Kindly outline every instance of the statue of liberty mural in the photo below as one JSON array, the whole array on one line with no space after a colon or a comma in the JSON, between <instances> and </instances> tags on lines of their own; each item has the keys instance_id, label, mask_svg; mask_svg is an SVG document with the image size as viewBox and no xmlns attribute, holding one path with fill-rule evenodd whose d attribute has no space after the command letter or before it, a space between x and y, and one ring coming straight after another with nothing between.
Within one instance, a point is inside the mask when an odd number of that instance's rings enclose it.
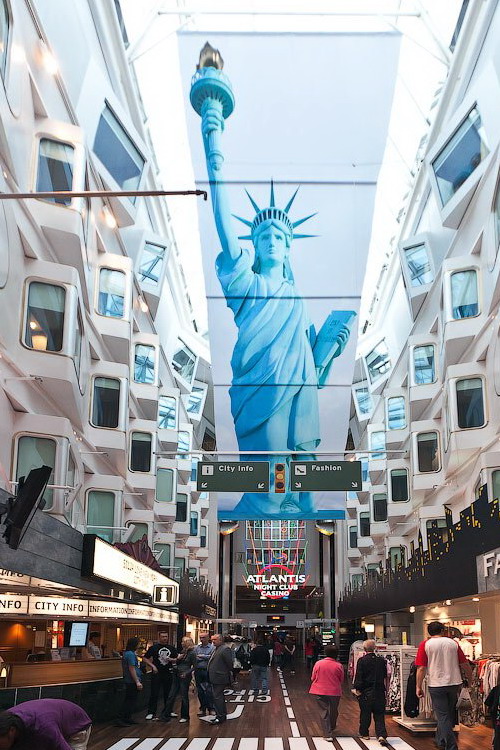
<instances>
[{"instance_id":1,"label":"statue of liberty mural","mask_svg":"<svg viewBox=\"0 0 500 750\"><path fill-rule=\"evenodd\" d=\"M331 312L318 334L308 317L305 305L296 286L291 264L292 241L313 235L296 234L295 229L313 216L293 221L289 216L298 188L283 209L276 205L274 187L271 180L269 206L261 208L246 191L256 215L252 221L234 216L248 227L250 233L238 237L234 230L227 192L222 175L223 160L221 138L225 120L233 111L234 99L229 80L221 71L223 63L218 52L207 44L201 53L199 66L192 83L191 102L202 118L202 132L215 222L222 249L216 261L216 272L237 328L237 338L231 361L233 376L230 391L231 408L239 449L242 453L256 451L282 452L282 455L246 456L252 460L270 460L272 465L289 460L292 454L301 453L300 458L314 459L314 452L320 443L318 389L327 383L333 360L342 353L349 338L349 327L355 316L353 311ZM234 518L281 517L314 517L314 506L311 493L286 491L282 494L245 493L235 508ZM242 249L238 240L251 240L254 250Z\"/></svg>"}]
</instances>

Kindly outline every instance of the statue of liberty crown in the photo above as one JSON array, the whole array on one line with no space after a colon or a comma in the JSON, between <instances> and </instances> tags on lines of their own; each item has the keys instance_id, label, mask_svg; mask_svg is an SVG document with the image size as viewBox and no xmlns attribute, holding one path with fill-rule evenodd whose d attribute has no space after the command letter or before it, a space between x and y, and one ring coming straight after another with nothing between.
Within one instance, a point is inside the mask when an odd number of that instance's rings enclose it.
<instances>
[{"instance_id":1,"label":"statue of liberty crown","mask_svg":"<svg viewBox=\"0 0 500 750\"><path fill-rule=\"evenodd\" d=\"M285 229L293 239L308 238L315 237L318 235L304 234L298 234L294 233L295 228L299 226L316 215L316 212L293 223L287 214L294 201L299 189L298 187L283 210L275 206L274 183L271 179L270 196L270 204L268 208L261 209L246 189L245 191L256 213L253 222L233 214L234 217L250 228L251 234L239 236L238 239L249 240L253 240L256 231L261 224L269 220L273 220L283 225Z\"/></svg>"}]
</instances>

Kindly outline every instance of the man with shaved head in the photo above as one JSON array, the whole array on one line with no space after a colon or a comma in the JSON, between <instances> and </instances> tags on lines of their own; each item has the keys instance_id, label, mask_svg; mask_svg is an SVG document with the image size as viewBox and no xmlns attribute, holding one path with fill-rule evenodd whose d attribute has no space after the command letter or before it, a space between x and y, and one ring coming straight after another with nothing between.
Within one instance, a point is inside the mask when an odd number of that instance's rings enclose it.
<instances>
[{"instance_id":1,"label":"man with shaved head","mask_svg":"<svg viewBox=\"0 0 500 750\"><path fill-rule=\"evenodd\" d=\"M362 739L369 739L369 732L372 716L374 721L377 739L382 746L387 746L387 732L385 724L386 695L388 684L388 673L386 660L376 654L376 642L372 640L366 640L363 645L365 653L358 661L352 691L358 698L360 709L360 727L359 734Z\"/></svg>"}]
</instances>

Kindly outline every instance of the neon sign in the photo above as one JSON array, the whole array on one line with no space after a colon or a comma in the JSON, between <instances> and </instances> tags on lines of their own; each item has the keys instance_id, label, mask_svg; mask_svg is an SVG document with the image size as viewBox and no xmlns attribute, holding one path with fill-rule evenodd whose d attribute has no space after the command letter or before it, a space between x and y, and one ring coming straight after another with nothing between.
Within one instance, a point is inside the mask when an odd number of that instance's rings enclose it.
<instances>
[{"instance_id":1,"label":"neon sign","mask_svg":"<svg viewBox=\"0 0 500 750\"><path fill-rule=\"evenodd\" d=\"M289 568L284 565L278 564L270 564L258 570L256 574L247 576L245 580L246 584L254 587L261 594L261 598L277 599L281 598L288 597L291 592L305 586L307 578L306 574L296 574Z\"/></svg>"}]
</instances>

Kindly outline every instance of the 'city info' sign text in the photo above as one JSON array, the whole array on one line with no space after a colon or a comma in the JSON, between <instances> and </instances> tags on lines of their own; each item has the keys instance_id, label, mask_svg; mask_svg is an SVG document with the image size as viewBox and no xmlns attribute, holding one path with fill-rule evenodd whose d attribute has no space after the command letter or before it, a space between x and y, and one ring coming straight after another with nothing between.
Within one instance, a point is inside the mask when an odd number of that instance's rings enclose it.
<instances>
[{"instance_id":1,"label":"'city info' sign text","mask_svg":"<svg viewBox=\"0 0 500 750\"><path fill-rule=\"evenodd\" d=\"M82 575L98 577L137 591L152 595L156 586L166 586L178 588L178 583L147 566L141 563L100 539L92 535L86 535L84 539L84 549L82 569Z\"/></svg>"}]
</instances>

